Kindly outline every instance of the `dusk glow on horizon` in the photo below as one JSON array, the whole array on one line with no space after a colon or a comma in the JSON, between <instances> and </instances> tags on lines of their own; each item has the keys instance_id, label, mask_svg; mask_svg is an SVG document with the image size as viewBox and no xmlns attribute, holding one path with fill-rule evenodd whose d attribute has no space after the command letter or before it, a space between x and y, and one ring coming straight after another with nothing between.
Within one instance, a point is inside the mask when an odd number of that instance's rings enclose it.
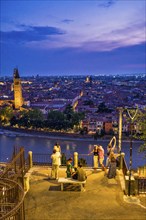
<instances>
[{"instance_id":1,"label":"dusk glow on horizon","mask_svg":"<svg viewBox=\"0 0 146 220\"><path fill-rule=\"evenodd\" d=\"M75 75L124 74L146 73L146 0L106 0L84 1L75 1L68 0L60 1L22 0L0 0L1 7L0 11L1 27L0 40L1 38L0 76L12 76L14 67L18 67L21 76L29 76L38 74L43 76L60 75Z\"/></svg>"}]
</instances>

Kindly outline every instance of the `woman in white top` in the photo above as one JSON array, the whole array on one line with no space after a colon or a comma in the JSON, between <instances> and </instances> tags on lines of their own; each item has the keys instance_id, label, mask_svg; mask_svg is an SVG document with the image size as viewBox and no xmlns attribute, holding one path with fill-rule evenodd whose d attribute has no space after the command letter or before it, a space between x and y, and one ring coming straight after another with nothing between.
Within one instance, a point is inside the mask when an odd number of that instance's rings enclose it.
<instances>
[{"instance_id":1,"label":"woman in white top","mask_svg":"<svg viewBox=\"0 0 146 220\"><path fill-rule=\"evenodd\" d=\"M54 146L54 150L56 150L56 154L58 155L59 159L59 167L61 164L61 148L59 144L57 142Z\"/></svg>"}]
</instances>

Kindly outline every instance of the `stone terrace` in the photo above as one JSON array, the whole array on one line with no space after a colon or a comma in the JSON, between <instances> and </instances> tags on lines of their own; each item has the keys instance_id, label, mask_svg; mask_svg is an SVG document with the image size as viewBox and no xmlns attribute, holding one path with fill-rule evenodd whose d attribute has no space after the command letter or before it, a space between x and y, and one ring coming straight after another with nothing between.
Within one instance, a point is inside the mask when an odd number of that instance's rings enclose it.
<instances>
[{"instance_id":1,"label":"stone terrace","mask_svg":"<svg viewBox=\"0 0 146 220\"><path fill-rule=\"evenodd\" d=\"M57 180L49 180L48 177L50 176L51 170L50 168L42 167L33 167L32 174L30 177L30 189L26 195L25 202L26 220L81 220L102 220L107 219L116 220L120 219L125 220L145 220L146 218L144 203L146 198L142 196L143 204L140 202L139 198L131 197L124 196L122 188L124 187L121 173L119 170L116 179L109 179L105 176L103 171L99 170L94 173L93 170L89 169L86 170L88 178L87 177L86 192L80 192L78 186L74 186L70 185L66 186L63 192L60 191L60 184L58 184ZM64 168L60 168L59 173L59 177L65 177L66 173Z\"/></svg>"}]
</instances>

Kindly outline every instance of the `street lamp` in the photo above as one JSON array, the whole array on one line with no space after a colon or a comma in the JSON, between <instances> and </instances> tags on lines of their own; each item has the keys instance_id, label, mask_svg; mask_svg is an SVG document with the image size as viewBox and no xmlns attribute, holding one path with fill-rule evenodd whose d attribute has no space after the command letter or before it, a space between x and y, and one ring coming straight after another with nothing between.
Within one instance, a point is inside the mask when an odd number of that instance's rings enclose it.
<instances>
[{"instance_id":1,"label":"street lamp","mask_svg":"<svg viewBox=\"0 0 146 220\"><path fill-rule=\"evenodd\" d=\"M128 115L130 119L130 153L129 168L129 174L128 189L128 196L130 196L131 192L130 194L131 188L131 176L132 160L132 142L133 140L132 135L133 125L134 119L136 116L138 110L138 106L137 108L125 108L127 111Z\"/></svg>"},{"instance_id":2,"label":"street lamp","mask_svg":"<svg viewBox=\"0 0 146 220\"><path fill-rule=\"evenodd\" d=\"M124 109L123 107L119 107L117 108L119 111L119 133L118 131L119 136L118 147L119 154L121 152L122 138L122 116Z\"/></svg>"}]
</instances>

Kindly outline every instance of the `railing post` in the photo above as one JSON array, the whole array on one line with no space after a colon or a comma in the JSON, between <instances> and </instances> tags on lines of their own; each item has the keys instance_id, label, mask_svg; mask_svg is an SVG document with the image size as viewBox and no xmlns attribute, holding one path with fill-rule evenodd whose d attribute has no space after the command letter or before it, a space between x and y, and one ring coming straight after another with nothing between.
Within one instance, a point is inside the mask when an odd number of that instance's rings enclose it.
<instances>
[{"instance_id":1,"label":"railing post","mask_svg":"<svg viewBox=\"0 0 146 220\"><path fill-rule=\"evenodd\" d=\"M77 168L78 166L78 153L76 152L74 152L74 167Z\"/></svg>"},{"instance_id":2,"label":"railing post","mask_svg":"<svg viewBox=\"0 0 146 220\"><path fill-rule=\"evenodd\" d=\"M30 151L28 152L29 158L29 168L32 168L33 166L32 153L32 151Z\"/></svg>"},{"instance_id":3,"label":"railing post","mask_svg":"<svg viewBox=\"0 0 146 220\"><path fill-rule=\"evenodd\" d=\"M119 112L119 142L118 151L120 152L121 151L122 141L122 120L123 108L121 107L118 108Z\"/></svg>"},{"instance_id":4,"label":"railing post","mask_svg":"<svg viewBox=\"0 0 146 220\"><path fill-rule=\"evenodd\" d=\"M123 169L123 163L125 155L125 153L123 151L120 156L120 164L119 169Z\"/></svg>"},{"instance_id":5,"label":"railing post","mask_svg":"<svg viewBox=\"0 0 146 220\"><path fill-rule=\"evenodd\" d=\"M138 184L139 174L137 173L134 174L135 184L135 194L138 195L139 193L139 189Z\"/></svg>"},{"instance_id":6,"label":"railing post","mask_svg":"<svg viewBox=\"0 0 146 220\"><path fill-rule=\"evenodd\" d=\"M26 173L23 179L24 183L24 191L27 192L28 192L29 188L30 188L29 179L30 174L28 173Z\"/></svg>"}]
</instances>

